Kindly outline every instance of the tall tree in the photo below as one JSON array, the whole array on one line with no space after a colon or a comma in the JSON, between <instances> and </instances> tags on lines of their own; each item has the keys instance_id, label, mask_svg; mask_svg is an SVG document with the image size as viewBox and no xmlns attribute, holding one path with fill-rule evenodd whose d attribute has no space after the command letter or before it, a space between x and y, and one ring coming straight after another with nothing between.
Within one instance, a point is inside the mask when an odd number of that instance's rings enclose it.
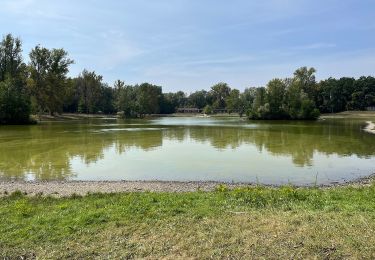
<instances>
[{"instance_id":1,"label":"tall tree","mask_svg":"<svg viewBox=\"0 0 375 260\"><path fill-rule=\"evenodd\" d=\"M207 95L208 95L207 91L203 90L199 91L196 91L190 94L188 98L188 102L191 107L202 109L203 108L207 105Z\"/></svg>"},{"instance_id":2,"label":"tall tree","mask_svg":"<svg viewBox=\"0 0 375 260\"><path fill-rule=\"evenodd\" d=\"M222 109L226 107L225 99L229 96L231 89L228 85L229 84L221 82L211 87L211 92L214 98L213 105L214 108Z\"/></svg>"},{"instance_id":3,"label":"tall tree","mask_svg":"<svg viewBox=\"0 0 375 260\"><path fill-rule=\"evenodd\" d=\"M295 84L298 84L301 89L307 94L308 98L314 101L315 102L316 101L317 91L316 79L315 78L316 69L312 67L310 68L305 67L301 67L294 72L294 76L293 81L295 81Z\"/></svg>"},{"instance_id":4,"label":"tall tree","mask_svg":"<svg viewBox=\"0 0 375 260\"><path fill-rule=\"evenodd\" d=\"M82 113L95 113L99 111L99 105L101 98L102 84L102 75L97 75L94 71L90 72L86 70L82 70L84 71L78 76L75 81L76 87L79 93L80 98L78 107L78 111Z\"/></svg>"},{"instance_id":5,"label":"tall tree","mask_svg":"<svg viewBox=\"0 0 375 260\"><path fill-rule=\"evenodd\" d=\"M63 106L63 101L67 84L67 78L66 76L69 70L69 66L73 63L73 60L69 59L66 51L62 49L53 49L51 50L37 45L30 53L30 61L29 66L30 76L28 84L32 94L36 101L38 111L43 112L47 110L50 114L54 114L56 112L62 112Z\"/></svg>"},{"instance_id":6,"label":"tall tree","mask_svg":"<svg viewBox=\"0 0 375 260\"><path fill-rule=\"evenodd\" d=\"M160 101L162 94L162 88L159 86L154 85L147 83L142 83L141 85L137 86L136 85L137 97L137 105L139 109L139 113L140 115L151 114L156 114L160 112Z\"/></svg>"},{"instance_id":7,"label":"tall tree","mask_svg":"<svg viewBox=\"0 0 375 260\"><path fill-rule=\"evenodd\" d=\"M285 113L284 106L286 87L285 83L280 79L272 79L267 85L267 102L269 105L269 113L275 118L285 118Z\"/></svg>"},{"instance_id":8,"label":"tall tree","mask_svg":"<svg viewBox=\"0 0 375 260\"><path fill-rule=\"evenodd\" d=\"M225 101L226 103L226 109L227 109L229 113L236 112L237 112L240 110L241 102L240 95L240 91L236 89L232 89L230 92L229 96L227 97Z\"/></svg>"},{"instance_id":9,"label":"tall tree","mask_svg":"<svg viewBox=\"0 0 375 260\"><path fill-rule=\"evenodd\" d=\"M29 122L30 110L30 98L26 86L26 65L23 63L21 42L19 38L14 38L10 33L3 38L0 44L0 124L26 123Z\"/></svg>"}]
</instances>

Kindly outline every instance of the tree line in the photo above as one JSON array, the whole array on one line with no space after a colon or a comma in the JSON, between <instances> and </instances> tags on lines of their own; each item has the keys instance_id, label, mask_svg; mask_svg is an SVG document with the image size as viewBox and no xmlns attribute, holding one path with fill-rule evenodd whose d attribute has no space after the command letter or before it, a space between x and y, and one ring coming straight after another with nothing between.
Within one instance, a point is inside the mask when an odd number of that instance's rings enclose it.
<instances>
[{"instance_id":1,"label":"tree line","mask_svg":"<svg viewBox=\"0 0 375 260\"><path fill-rule=\"evenodd\" d=\"M182 91L171 93L163 93L161 86L145 83L134 85L126 85L124 81L118 80L111 86L104 82L102 76L93 71L83 70L76 78L68 77L69 67L74 62L64 49L49 49L38 45L29 52L29 62L26 64L22 56L22 47L21 40L9 34L4 36L0 44L0 124L21 124L30 122L30 114L39 114L48 113L52 115L65 112L74 113L99 113L112 114L117 113L125 117L141 117L148 114L166 114L175 113L178 108L188 107L201 109L204 113L209 114L219 110L224 110L229 113L235 112L253 119L316 119L321 113L338 112L348 110L364 110L368 107L375 107L375 78L371 76L356 78L345 77L338 79L331 78L317 82L315 78L316 69L304 67L297 69L292 77L284 79L273 79L264 87L256 87L246 88L243 92L231 87L226 83L219 83L211 87L210 91L202 90L196 91L188 95Z\"/></svg>"}]
</instances>

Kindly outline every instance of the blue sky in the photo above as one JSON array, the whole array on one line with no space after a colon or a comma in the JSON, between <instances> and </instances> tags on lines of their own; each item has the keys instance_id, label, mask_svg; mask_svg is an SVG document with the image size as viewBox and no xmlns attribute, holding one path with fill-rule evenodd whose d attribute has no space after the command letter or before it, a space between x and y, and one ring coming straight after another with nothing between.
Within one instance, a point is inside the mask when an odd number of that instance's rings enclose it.
<instances>
[{"instance_id":1,"label":"blue sky","mask_svg":"<svg viewBox=\"0 0 375 260\"><path fill-rule=\"evenodd\" d=\"M219 0L86 0L0 0L0 31L3 35L9 32L22 38L25 59L31 48L38 44L51 48L65 48L76 62L71 68L70 75L75 76L84 69L93 70L104 76L105 81L111 84L118 78L129 84L148 82L163 86L164 91L183 90L188 93L198 89L208 89L212 85L221 81L227 82L231 87L241 89L251 86L263 86L272 78L290 76L297 67L304 66L314 66L317 70L317 78L369 75L375 75L375 0L310 0L266 0L262 1L240 0L223 1Z\"/></svg>"}]
</instances>

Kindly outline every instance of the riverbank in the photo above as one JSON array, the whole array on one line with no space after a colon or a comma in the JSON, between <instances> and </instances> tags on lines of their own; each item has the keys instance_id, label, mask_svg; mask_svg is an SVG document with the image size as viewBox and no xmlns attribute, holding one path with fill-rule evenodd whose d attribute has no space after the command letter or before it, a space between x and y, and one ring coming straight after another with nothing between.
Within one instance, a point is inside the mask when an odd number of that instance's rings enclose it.
<instances>
[{"instance_id":1,"label":"riverbank","mask_svg":"<svg viewBox=\"0 0 375 260\"><path fill-rule=\"evenodd\" d=\"M83 196L92 193L110 193L133 192L173 192L182 193L200 191L210 192L215 190L219 187L224 187L230 190L238 188L248 188L260 186L270 188L278 188L283 186L273 185L265 185L253 183L230 183L207 181L192 181L188 182L168 181L0 181L0 197L5 196L14 192L20 192L30 196L41 195L59 197L64 197L74 195L78 195ZM312 187L325 189L349 186L352 187L362 186L362 187L371 185L374 182L375 174L372 174L367 177L345 182L339 183L338 182L320 185L316 185L312 184L308 186L293 186L296 188L305 188Z\"/></svg>"},{"instance_id":2,"label":"riverbank","mask_svg":"<svg viewBox=\"0 0 375 260\"><path fill-rule=\"evenodd\" d=\"M321 117L322 118L369 118L374 117L375 119L375 111L343 111L345 112L331 113L322 114Z\"/></svg>"},{"instance_id":3,"label":"riverbank","mask_svg":"<svg viewBox=\"0 0 375 260\"><path fill-rule=\"evenodd\" d=\"M65 113L61 114L51 115L47 114L37 115L33 115L32 118L34 122L53 121L68 121L73 120L96 119L116 119L121 118L114 114L92 114L72 113ZM174 113L172 114L157 114L145 115L144 119L145 118L171 117L227 117L240 118L239 113L232 113L230 114L226 113L222 113L210 115L207 115L199 113ZM246 118L245 116L242 118Z\"/></svg>"},{"instance_id":4,"label":"riverbank","mask_svg":"<svg viewBox=\"0 0 375 260\"><path fill-rule=\"evenodd\" d=\"M257 258L268 258L368 259L375 259L375 184L365 186L350 186L327 189L282 187L277 189L264 187L252 187L229 190L224 186L219 186L215 191L209 192L198 191L185 193L145 192L138 192L107 194L91 194L83 197L75 195L63 198L57 198L41 196L25 196L19 191L0 199L0 258L40 259L93 258L148 258L155 259L198 258L202 259L217 258L240 258L244 259Z\"/></svg>"},{"instance_id":5,"label":"riverbank","mask_svg":"<svg viewBox=\"0 0 375 260\"><path fill-rule=\"evenodd\" d=\"M112 114L92 114L70 113L64 113L62 114L57 114L52 116L47 114L39 115L33 115L32 118L34 122L39 121L43 122L44 121L61 121L78 120L98 118L99 119L104 118L111 119L115 119L119 116ZM375 117L375 111L345 111L345 112L322 114L319 119L336 118L368 118ZM147 115L146 118L165 117L201 117L205 116L210 117L227 117L240 118L239 113L230 113L232 114L224 113L214 114L210 115L206 115L199 113L175 113L171 114L157 114ZM243 116L242 119L246 119L246 116Z\"/></svg>"}]
</instances>

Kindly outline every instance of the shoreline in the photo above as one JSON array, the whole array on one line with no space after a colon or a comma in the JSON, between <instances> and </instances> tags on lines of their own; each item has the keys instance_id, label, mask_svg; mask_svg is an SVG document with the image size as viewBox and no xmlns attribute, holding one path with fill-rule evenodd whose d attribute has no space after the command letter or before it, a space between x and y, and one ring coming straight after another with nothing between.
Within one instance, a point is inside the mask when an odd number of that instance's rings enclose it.
<instances>
[{"instance_id":1,"label":"shoreline","mask_svg":"<svg viewBox=\"0 0 375 260\"><path fill-rule=\"evenodd\" d=\"M279 185L248 183L216 182L216 181L142 181L21 181L15 180L13 181L0 181L0 197L5 196L17 191L24 193L30 196L41 195L46 196L65 197L73 195L79 195L83 196L92 193L115 193L138 192L163 192L174 193L195 192L199 191L206 192L214 191L218 186L223 185L229 189L252 187L257 186L276 189L289 184ZM368 176L349 181L339 182L334 182L326 184L310 185L289 185L298 188L315 188L326 189L353 186L367 186L372 184L375 179L375 173Z\"/></svg>"}]
</instances>

